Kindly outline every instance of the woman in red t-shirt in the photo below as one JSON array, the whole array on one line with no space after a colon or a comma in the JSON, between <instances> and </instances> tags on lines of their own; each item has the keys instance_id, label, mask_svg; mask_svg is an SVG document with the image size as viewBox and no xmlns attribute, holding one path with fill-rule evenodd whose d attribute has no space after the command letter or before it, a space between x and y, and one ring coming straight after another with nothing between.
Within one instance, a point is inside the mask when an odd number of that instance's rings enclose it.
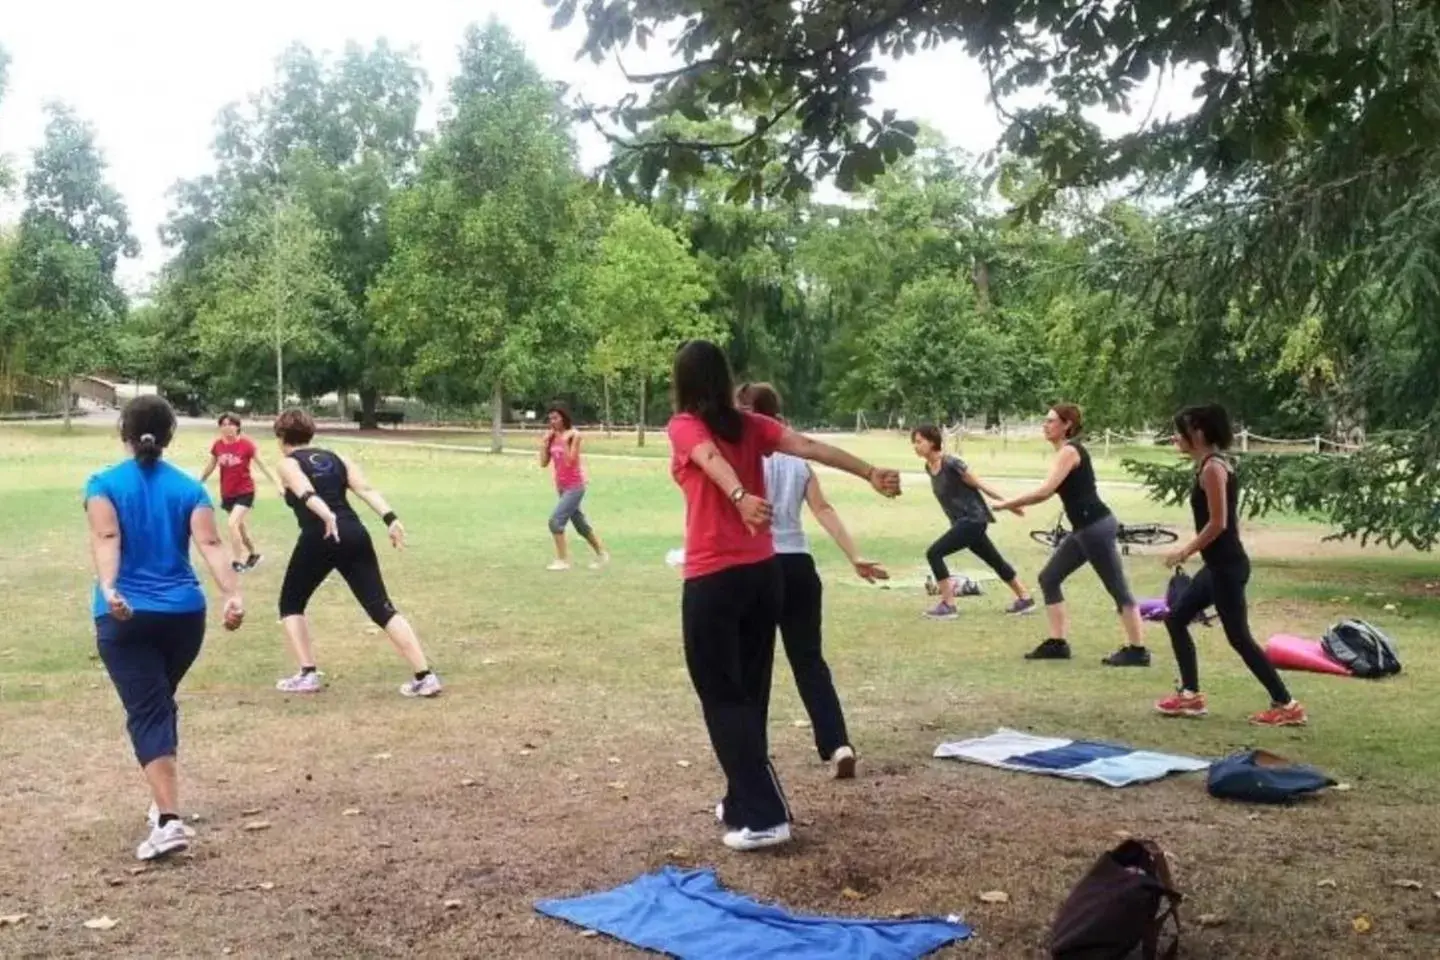
<instances>
[{"instance_id":1,"label":"woman in red t-shirt","mask_svg":"<svg viewBox=\"0 0 1440 960\"><path fill-rule=\"evenodd\" d=\"M712 745L727 779L727 792L716 813L728 829L723 843L735 850L755 850L790 840L789 809L768 755L767 722L776 631L781 601L781 579L768 526L770 506L764 498L764 457L778 450L840 469L865 479L881 494L891 498L900 494L899 472L876 468L846 452L794 432L773 419L736 409L732 375L724 351L709 341L689 341L676 354L672 379L675 413L668 426L672 475L684 494L686 506L682 627L687 667L699 698Z\"/></svg>"},{"instance_id":2,"label":"woman in red t-shirt","mask_svg":"<svg viewBox=\"0 0 1440 960\"><path fill-rule=\"evenodd\" d=\"M211 459L202 473L200 480L203 485L218 466L220 473L221 507L228 515L233 559L232 566L237 573L254 569L263 559L250 538L246 519L254 504L255 485L250 468L252 461L275 487L283 492L278 480L261 459L256 445L247 437L241 436L241 419L236 413L228 412L221 415L218 421L220 435L211 446Z\"/></svg>"}]
</instances>

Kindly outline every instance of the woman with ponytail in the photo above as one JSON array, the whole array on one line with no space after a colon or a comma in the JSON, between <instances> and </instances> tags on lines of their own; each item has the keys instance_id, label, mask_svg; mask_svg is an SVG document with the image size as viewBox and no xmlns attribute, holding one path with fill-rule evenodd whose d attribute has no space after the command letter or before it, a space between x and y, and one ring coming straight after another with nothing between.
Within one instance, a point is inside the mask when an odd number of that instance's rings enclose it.
<instances>
[{"instance_id":1,"label":"woman with ponytail","mask_svg":"<svg viewBox=\"0 0 1440 960\"><path fill-rule=\"evenodd\" d=\"M687 667L696 690L713 747L727 780L727 794L715 812L728 829L723 842L733 850L749 851L790 841L790 812L768 754L767 723L776 631L782 604L782 578L769 525L773 510L765 497L765 457L778 451L834 467L867 480L876 491L890 498L901 492L898 472L876 468L846 452L794 432L773 418L737 410L732 374L725 353L714 342L690 340L677 351L671 380L675 413L668 426L672 477L682 490L686 506L682 629Z\"/></svg>"},{"instance_id":2,"label":"woman with ponytail","mask_svg":"<svg viewBox=\"0 0 1440 960\"><path fill-rule=\"evenodd\" d=\"M121 435L131 458L89 478L84 495L96 581L92 606L99 653L124 707L132 746L150 788L149 836L135 851L140 860L155 859L187 848L190 834L178 814L178 712L175 691L200 652L206 625L206 600L190 562L189 545L193 538L224 598L224 626L236 630L245 616L237 576L216 526L214 511L204 487L187 474L162 460L176 428L175 414L162 398L146 395L131 401L122 414Z\"/></svg>"}]
</instances>

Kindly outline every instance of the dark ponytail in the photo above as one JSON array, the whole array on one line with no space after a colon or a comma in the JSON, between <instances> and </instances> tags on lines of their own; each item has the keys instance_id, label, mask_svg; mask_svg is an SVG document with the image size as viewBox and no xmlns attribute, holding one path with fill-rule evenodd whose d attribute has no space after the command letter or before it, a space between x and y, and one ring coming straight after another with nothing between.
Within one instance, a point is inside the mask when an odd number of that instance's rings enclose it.
<instances>
[{"instance_id":1,"label":"dark ponytail","mask_svg":"<svg viewBox=\"0 0 1440 960\"><path fill-rule=\"evenodd\" d=\"M176 419L173 411L167 402L159 396L150 395L138 397L127 404L122 415L121 426L121 438L129 445L137 462L144 467L153 466L161 457L173 438L176 427Z\"/></svg>"},{"instance_id":2,"label":"dark ponytail","mask_svg":"<svg viewBox=\"0 0 1440 960\"><path fill-rule=\"evenodd\" d=\"M693 340L683 344L675 356L672 379L673 404L677 411L698 416L705 424L713 436L733 444L741 440L745 420L735 405L735 390L728 360L723 350L711 341Z\"/></svg>"},{"instance_id":3,"label":"dark ponytail","mask_svg":"<svg viewBox=\"0 0 1440 960\"><path fill-rule=\"evenodd\" d=\"M1199 432L1207 443L1219 450L1228 450L1234 442L1233 427L1227 411L1222 405L1216 403L1186 407L1173 418L1176 430L1187 437L1191 431Z\"/></svg>"}]
</instances>

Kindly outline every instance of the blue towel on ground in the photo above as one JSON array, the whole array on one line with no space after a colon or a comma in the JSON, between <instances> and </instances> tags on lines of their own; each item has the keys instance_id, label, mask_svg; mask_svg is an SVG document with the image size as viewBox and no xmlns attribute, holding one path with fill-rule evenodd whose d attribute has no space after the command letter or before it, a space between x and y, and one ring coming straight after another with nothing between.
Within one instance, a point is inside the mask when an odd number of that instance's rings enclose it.
<instances>
[{"instance_id":1,"label":"blue towel on ground","mask_svg":"<svg viewBox=\"0 0 1440 960\"><path fill-rule=\"evenodd\" d=\"M712 869L685 870L668 866L611 890L572 898L541 900L534 905L540 913L606 934L635 946L665 953L686 960L763 960L770 957L791 960L833 960L840 957L861 960L915 960L953 942L970 938L971 929L956 919L879 920L796 916L777 906L763 904L723 889Z\"/></svg>"},{"instance_id":2,"label":"blue towel on ground","mask_svg":"<svg viewBox=\"0 0 1440 960\"><path fill-rule=\"evenodd\" d=\"M1114 788L1160 779L1173 773L1198 772L1210 767L1207 760L1135 749L1124 745L1099 741L1041 737L1003 728L995 733L981 738L941 744L934 752L934 757L959 759L1009 770L1052 775L1069 779L1092 780Z\"/></svg>"}]
</instances>

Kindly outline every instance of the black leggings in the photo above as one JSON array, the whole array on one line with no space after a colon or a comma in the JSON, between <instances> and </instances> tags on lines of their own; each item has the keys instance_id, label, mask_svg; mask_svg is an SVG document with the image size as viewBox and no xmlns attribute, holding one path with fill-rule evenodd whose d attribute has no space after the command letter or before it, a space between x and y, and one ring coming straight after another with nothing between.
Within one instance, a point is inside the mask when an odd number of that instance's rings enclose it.
<instances>
[{"instance_id":1,"label":"black leggings","mask_svg":"<svg viewBox=\"0 0 1440 960\"><path fill-rule=\"evenodd\" d=\"M1200 612L1213 604L1221 622L1227 639L1253 674L1265 687L1274 703L1278 705L1289 703L1291 698L1286 686L1255 640L1249 628L1245 588L1251 574L1248 559L1238 563L1214 567L1205 564L1165 620L1180 671L1182 688L1192 692L1199 692L1198 666L1196 648L1188 626Z\"/></svg>"},{"instance_id":2,"label":"black leggings","mask_svg":"<svg viewBox=\"0 0 1440 960\"><path fill-rule=\"evenodd\" d=\"M783 577L783 599L779 625L783 645L802 701L810 719L817 749L822 760L830 760L836 750L849 742L842 709L829 668L822 651L822 601L823 587L810 554L779 554L778 559Z\"/></svg>"},{"instance_id":3,"label":"black leggings","mask_svg":"<svg viewBox=\"0 0 1440 960\"><path fill-rule=\"evenodd\" d=\"M685 581L682 593L682 623L686 664L699 699L712 746L727 779L727 790L723 802L726 825L735 828L767 829L790 821L789 809L768 755L767 722L776 630L781 608L783 587L778 563L773 558L762 563L733 567Z\"/></svg>"},{"instance_id":4,"label":"black leggings","mask_svg":"<svg viewBox=\"0 0 1440 960\"><path fill-rule=\"evenodd\" d=\"M928 548L926 557L936 582L940 583L948 579L950 575L945 562L945 557L968 548L978 558L995 571L1002 581L1008 584L1016 579L1016 571L1003 557L988 536L988 524L977 522L962 521L955 524Z\"/></svg>"},{"instance_id":5,"label":"black leggings","mask_svg":"<svg viewBox=\"0 0 1440 960\"><path fill-rule=\"evenodd\" d=\"M388 596L372 541L363 524L341 524L339 542L326 539L318 533L304 532L298 539L286 570L280 593L279 610L281 618L303 615L312 596L332 571L339 572L364 610L374 623L384 628L397 613Z\"/></svg>"}]
</instances>

